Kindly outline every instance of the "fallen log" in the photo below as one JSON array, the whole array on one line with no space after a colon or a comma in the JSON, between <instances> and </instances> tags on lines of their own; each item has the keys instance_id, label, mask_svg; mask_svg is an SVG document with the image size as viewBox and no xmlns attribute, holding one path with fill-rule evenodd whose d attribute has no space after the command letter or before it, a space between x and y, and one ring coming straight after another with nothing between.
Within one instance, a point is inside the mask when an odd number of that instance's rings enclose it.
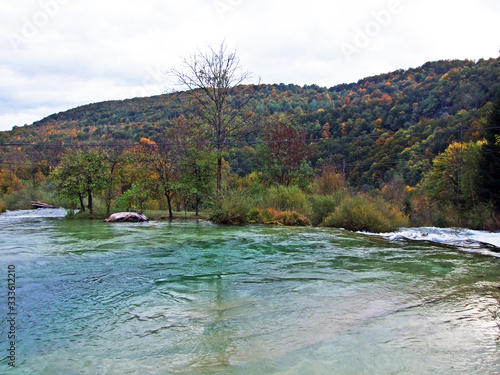
<instances>
[{"instance_id":1,"label":"fallen log","mask_svg":"<svg viewBox=\"0 0 500 375\"><path fill-rule=\"evenodd\" d=\"M45 209L50 209L59 208L59 207L51 205L44 203L33 201L31 201L31 203L32 207L36 208Z\"/></svg>"},{"instance_id":2,"label":"fallen log","mask_svg":"<svg viewBox=\"0 0 500 375\"><path fill-rule=\"evenodd\" d=\"M134 212L119 212L121 213L117 213L113 214L103 221L107 222L145 222L150 220L145 216L145 215Z\"/></svg>"}]
</instances>

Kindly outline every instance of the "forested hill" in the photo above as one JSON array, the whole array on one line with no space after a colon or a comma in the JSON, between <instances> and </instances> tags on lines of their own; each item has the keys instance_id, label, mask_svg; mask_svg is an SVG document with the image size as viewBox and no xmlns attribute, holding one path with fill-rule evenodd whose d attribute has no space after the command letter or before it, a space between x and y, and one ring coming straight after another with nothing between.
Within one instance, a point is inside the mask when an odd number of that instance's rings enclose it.
<instances>
[{"instance_id":1,"label":"forested hill","mask_svg":"<svg viewBox=\"0 0 500 375\"><path fill-rule=\"evenodd\" d=\"M430 62L420 67L369 77L352 84L343 84L328 88L311 85L302 86L281 84L237 87L229 100L236 106L256 89L256 96L251 106L254 121L262 126L280 120L295 124L314 145L314 152L310 162L313 167L333 165L343 170L352 186L378 186L396 172L404 177L407 184L414 185L418 183L436 155L443 152L452 141L478 140L483 137L488 115L500 89L500 58L476 61L457 60ZM53 115L27 126L0 133L0 143L68 144L81 143L111 143L115 141L139 142L142 137L161 142L163 132L180 114L190 118L189 94L185 93L174 93L145 98L97 103L83 106ZM241 143L235 144L229 161L234 170L241 175L252 171L253 150L257 149L263 132L247 138L250 148ZM2 148L4 163L12 149Z\"/></svg>"}]
</instances>

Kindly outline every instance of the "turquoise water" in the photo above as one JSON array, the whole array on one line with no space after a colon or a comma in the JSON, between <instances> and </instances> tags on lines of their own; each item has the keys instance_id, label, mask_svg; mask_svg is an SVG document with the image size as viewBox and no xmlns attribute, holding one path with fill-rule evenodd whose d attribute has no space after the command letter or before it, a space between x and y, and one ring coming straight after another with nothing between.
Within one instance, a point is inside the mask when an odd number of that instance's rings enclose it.
<instances>
[{"instance_id":1,"label":"turquoise water","mask_svg":"<svg viewBox=\"0 0 500 375\"><path fill-rule=\"evenodd\" d=\"M7 356L0 362L0 373L10 374L496 374L500 373L500 260L497 249L476 241L448 244L396 236L376 236L331 229L260 226L226 227L203 222L160 222L115 224L61 220L62 210L8 212L0 216L0 260L3 295L7 294L7 266L15 264L17 317L16 368L9 367ZM8 351L8 325L4 318L0 334L3 358ZM7 316L6 298L0 305L1 316Z\"/></svg>"}]
</instances>

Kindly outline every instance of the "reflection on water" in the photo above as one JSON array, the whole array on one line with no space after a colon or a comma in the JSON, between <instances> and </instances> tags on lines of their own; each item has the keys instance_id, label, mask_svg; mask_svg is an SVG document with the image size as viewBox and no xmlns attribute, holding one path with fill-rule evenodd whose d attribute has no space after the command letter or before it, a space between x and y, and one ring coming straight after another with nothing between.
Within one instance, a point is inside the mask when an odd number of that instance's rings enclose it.
<instances>
[{"instance_id":1,"label":"reflection on water","mask_svg":"<svg viewBox=\"0 0 500 375\"><path fill-rule=\"evenodd\" d=\"M377 374L398 373L491 374L500 373L499 337L500 260L496 257L462 251L464 246L443 246L432 242L373 236L326 229L255 226L239 227L216 226L206 222L115 224L61 220L64 210L17 212L0 215L0 257L2 265L15 264L18 271L19 336L17 369L8 369L5 358L0 365L13 374L264 374ZM3 323L1 337L6 337L6 327ZM0 313L6 314L6 306L2 303Z\"/></svg>"}]
</instances>

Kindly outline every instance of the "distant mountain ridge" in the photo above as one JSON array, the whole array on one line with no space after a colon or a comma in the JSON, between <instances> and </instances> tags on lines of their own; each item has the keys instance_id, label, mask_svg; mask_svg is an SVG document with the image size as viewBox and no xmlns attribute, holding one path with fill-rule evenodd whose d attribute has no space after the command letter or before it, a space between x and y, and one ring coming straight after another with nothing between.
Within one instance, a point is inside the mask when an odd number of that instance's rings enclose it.
<instances>
[{"instance_id":1,"label":"distant mountain ridge","mask_svg":"<svg viewBox=\"0 0 500 375\"><path fill-rule=\"evenodd\" d=\"M240 86L235 89L229 101L236 106L246 96L257 90L251 109L257 122L277 115L284 116L305 131L308 139L314 139L315 150L312 166L333 165L346 170L349 182L358 186L377 186L395 172L401 174L409 185L417 184L434 157L454 141L477 140L481 138L487 115L500 89L500 59L476 60L446 60L426 63L420 67L367 77L355 83L337 85L330 88L314 85L268 84ZM85 105L49 116L30 125L0 133L0 143L12 142L42 144L47 143L81 144L118 141L137 142L142 138L161 141L162 132L179 115L192 116L187 92L116 101L109 101ZM235 145L233 167L238 170L238 149L244 145ZM260 138L258 133L248 141L255 140Z\"/></svg>"}]
</instances>

